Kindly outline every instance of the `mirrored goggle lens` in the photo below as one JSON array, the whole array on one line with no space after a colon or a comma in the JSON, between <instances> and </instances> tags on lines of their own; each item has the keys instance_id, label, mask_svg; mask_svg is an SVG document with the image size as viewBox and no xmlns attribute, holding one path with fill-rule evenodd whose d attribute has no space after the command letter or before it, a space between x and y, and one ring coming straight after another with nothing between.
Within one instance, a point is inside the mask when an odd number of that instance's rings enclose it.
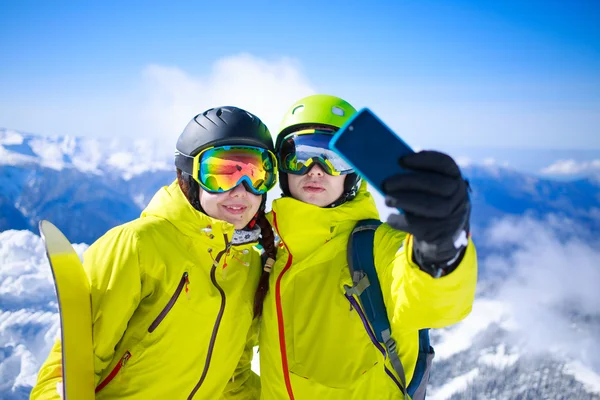
<instances>
[{"instance_id":1,"label":"mirrored goggle lens","mask_svg":"<svg viewBox=\"0 0 600 400\"><path fill-rule=\"evenodd\" d=\"M256 147L246 146L222 146L209 149L200 155L198 177L204 189L214 193L227 192L245 181L249 190L256 194L263 194L273 187L276 181L276 164L273 154L267 150Z\"/></svg>"},{"instance_id":2,"label":"mirrored goggle lens","mask_svg":"<svg viewBox=\"0 0 600 400\"><path fill-rule=\"evenodd\" d=\"M335 152L328 148L329 142L332 136L331 133L326 132L320 133L314 129L310 131L294 133L285 138L281 146L279 153L279 158L282 170L285 172L295 174L303 174L307 172L313 164L318 163L329 175L340 175L352 173L354 172L351 166L347 163Z\"/></svg>"}]
</instances>

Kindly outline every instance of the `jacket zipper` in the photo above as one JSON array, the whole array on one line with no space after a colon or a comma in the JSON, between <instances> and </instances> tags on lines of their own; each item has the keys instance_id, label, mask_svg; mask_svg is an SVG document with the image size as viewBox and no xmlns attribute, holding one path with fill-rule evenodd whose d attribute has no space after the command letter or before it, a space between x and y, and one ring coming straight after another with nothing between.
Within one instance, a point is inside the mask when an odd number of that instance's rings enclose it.
<instances>
[{"instance_id":1,"label":"jacket zipper","mask_svg":"<svg viewBox=\"0 0 600 400\"><path fill-rule=\"evenodd\" d=\"M148 332L151 333L156 329L173 307L181 293L185 285L189 283L189 279L188 272L184 272L181 278L176 290L172 296L167 304L157 317L148 328Z\"/></svg>"},{"instance_id":2,"label":"jacket zipper","mask_svg":"<svg viewBox=\"0 0 600 400\"><path fill-rule=\"evenodd\" d=\"M100 391L105 387L114 379L121 369L131 357L131 353L127 350L125 353L106 378L96 387L95 392L96 394Z\"/></svg>"},{"instance_id":3,"label":"jacket zipper","mask_svg":"<svg viewBox=\"0 0 600 400\"><path fill-rule=\"evenodd\" d=\"M384 357L384 359L387 358L387 353L385 349L377 339L362 309L356 299L351 295L345 294L345 296L351 304L353 309L357 312L369 337L373 343L382 354ZM401 392L405 395L405 390L402 385L397 379L391 371L384 364L384 369L386 373L394 382L397 385Z\"/></svg>"},{"instance_id":4,"label":"jacket zipper","mask_svg":"<svg viewBox=\"0 0 600 400\"><path fill-rule=\"evenodd\" d=\"M216 269L223 255L229 250L231 245L228 240L227 235L224 235L225 245L225 249L218 253L212 266L210 274L212 283L218 290L221 296L221 305L215 322L210 340L204 367L202 374L199 380L188 397L188 400L192 399L199 389L205 380L210 364L216 340L217 335L226 305L226 296L224 291L218 283L216 279Z\"/></svg>"},{"instance_id":5,"label":"jacket zipper","mask_svg":"<svg viewBox=\"0 0 600 400\"><path fill-rule=\"evenodd\" d=\"M276 306L278 324L278 328L280 347L280 351L282 359L282 370L286 387L290 400L294 400L294 396L291 384L286 348L283 313L281 299L281 280L284 274L288 271L291 266L293 258L292 255L280 234L278 229L276 212L273 210L274 225L281 242L288 252L288 258L285 266L277 278L275 290Z\"/></svg>"}]
</instances>

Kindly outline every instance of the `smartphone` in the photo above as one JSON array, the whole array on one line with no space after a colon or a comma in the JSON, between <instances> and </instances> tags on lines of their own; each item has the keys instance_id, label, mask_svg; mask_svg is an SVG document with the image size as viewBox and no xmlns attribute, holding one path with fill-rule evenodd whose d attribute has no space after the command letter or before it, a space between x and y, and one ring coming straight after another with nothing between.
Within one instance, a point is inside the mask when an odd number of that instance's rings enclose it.
<instances>
[{"instance_id":1,"label":"smartphone","mask_svg":"<svg viewBox=\"0 0 600 400\"><path fill-rule=\"evenodd\" d=\"M401 168L398 162L400 157L415 152L368 108L363 108L358 112L343 126L338 130L330 141L329 147L340 155L360 175L383 195L383 182L388 178L394 175L412 172Z\"/></svg>"}]
</instances>

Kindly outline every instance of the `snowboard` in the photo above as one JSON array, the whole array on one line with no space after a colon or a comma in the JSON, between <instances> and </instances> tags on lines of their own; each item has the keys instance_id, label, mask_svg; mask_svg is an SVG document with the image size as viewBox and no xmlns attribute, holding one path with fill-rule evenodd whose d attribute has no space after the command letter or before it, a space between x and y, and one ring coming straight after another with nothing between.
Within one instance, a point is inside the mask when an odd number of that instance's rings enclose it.
<instances>
[{"instance_id":1,"label":"snowboard","mask_svg":"<svg viewBox=\"0 0 600 400\"><path fill-rule=\"evenodd\" d=\"M92 316L90 284L79 257L68 240L57 227L48 221L42 220L39 224L40 233L45 245L47 255L53 275L60 313L62 354L62 372L63 398L67 400L86 400L95 398L95 386L92 329Z\"/></svg>"}]
</instances>

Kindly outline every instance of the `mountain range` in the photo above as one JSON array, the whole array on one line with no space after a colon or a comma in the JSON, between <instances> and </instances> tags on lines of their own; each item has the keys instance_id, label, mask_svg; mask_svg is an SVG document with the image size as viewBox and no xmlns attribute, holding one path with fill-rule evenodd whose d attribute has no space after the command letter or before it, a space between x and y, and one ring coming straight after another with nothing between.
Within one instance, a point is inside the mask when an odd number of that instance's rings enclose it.
<instances>
[{"instance_id":1,"label":"mountain range","mask_svg":"<svg viewBox=\"0 0 600 400\"><path fill-rule=\"evenodd\" d=\"M554 180L496 165L470 165L462 165L463 173L470 183L473 204L472 229L480 260L478 294L471 316L453 327L432 331L432 340L437 353L430 383L429 399L600 399L600 352L595 342L600 335L600 240L600 184L594 176L570 180ZM126 144L120 142L68 137L50 137L0 129L0 399L26 399L37 373L59 328L51 276L37 228L40 219L48 219L58 226L75 245L79 253L110 228L137 217L158 188L171 183L175 176L169 152L143 141ZM383 218L390 213L379 195L374 194ZM277 196L278 190L274 189L269 196Z\"/></svg>"}]
</instances>

